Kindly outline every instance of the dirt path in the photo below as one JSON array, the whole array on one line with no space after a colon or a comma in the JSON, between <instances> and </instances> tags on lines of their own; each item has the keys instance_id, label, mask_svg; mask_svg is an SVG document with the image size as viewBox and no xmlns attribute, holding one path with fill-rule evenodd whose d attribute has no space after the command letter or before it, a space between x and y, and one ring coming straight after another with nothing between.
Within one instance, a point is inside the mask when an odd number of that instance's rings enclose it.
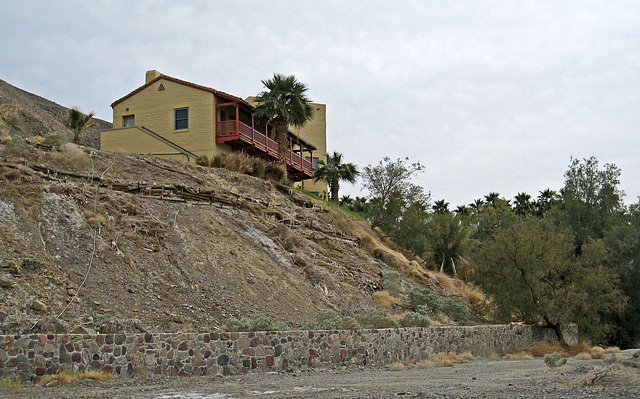
<instances>
[{"instance_id":1,"label":"dirt path","mask_svg":"<svg viewBox=\"0 0 640 399\"><path fill-rule=\"evenodd\" d=\"M165 378L156 376L118 381L108 384L82 384L52 387L30 386L17 389L0 388L0 397L21 399L46 398L74 399L85 398L218 399L263 398L312 398L316 399L335 398L367 399L390 398L626 398L640 398L640 373L637 367L627 366L612 372L603 380L607 386L576 387L571 384L604 367L611 367L611 361L596 360L584 361L572 359L561 369L549 369L540 357L533 360L508 361L504 360L477 360L451 368L409 369L400 371L382 370L331 370L297 373L233 376L229 377ZM623 382L633 381L631 385L621 386L611 385ZM621 356L631 359L631 351L625 351Z\"/></svg>"}]
</instances>

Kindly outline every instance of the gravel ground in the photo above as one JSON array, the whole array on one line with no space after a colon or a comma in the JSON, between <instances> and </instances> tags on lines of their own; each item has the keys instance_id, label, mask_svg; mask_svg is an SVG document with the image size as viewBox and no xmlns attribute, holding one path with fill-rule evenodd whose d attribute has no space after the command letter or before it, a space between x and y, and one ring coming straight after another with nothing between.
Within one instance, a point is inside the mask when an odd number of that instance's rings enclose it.
<instances>
[{"instance_id":1,"label":"gravel ground","mask_svg":"<svg viewBox=\"0 0 640 399\"><path fill-rule=\"evenodd\" d=\"M356 399L411 398L640 398L640 375L637 363L620 367L620 361L612 365L612 360L593 360L585 361L571 358L563 368L549 369L540 357L533 360L508 361L504 360L477 360L451 368L407 369L400 371L365 369L330 370L294 373L234 376L226 377L170 378L155 376L125 380L102 384L88 383L51 387L27 386L17 389L0 388L0 397L21 399L46 398L74 399L85 398L220 399L253 398L347 398ZM601 380L606 385L584 386L575 386L575 382L608 367L610 371L601 375ZM629 359L633 351L625 351L621 355Z\"/></svg>"}]
</instances>

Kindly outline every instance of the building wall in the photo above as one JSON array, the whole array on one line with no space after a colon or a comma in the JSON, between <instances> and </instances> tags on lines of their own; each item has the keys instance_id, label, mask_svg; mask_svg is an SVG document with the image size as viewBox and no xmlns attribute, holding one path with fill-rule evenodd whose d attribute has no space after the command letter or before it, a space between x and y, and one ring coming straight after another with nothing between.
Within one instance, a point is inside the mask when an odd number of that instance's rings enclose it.
<instances>
[{"instance_id":1,"label":"building wall","mask_svg":"<svg viewBox=\"0 0 640 399\"><path fill-rule=\"evenodd\" d=\"M155 83L117 104L113 108L113 125L114 129L122 127L124 115L135 115L135 125L144 127L199 156L204 155L210 157L217 151L215 143L215 97L213 93L191 87L164 79L159 79ZM139 135L133 135L125 139L119 135L106 133L102 141L101 149L108 151L117 151L119 147L129 152L139 152L132 150L143 147L137 140L144 139ZM174 109L189 107L189 128L185 130L174 131ZM153 151L145 150L139 153L147 153ZM162 84L164 90L159 90Z\"/></svg>"},{"instance_id":2,"label":"building wall","mask_svg":"<svg viewBox=\"0 0 640 399\"><path fill-rule=\"evenodd\" d=\"M298 134L303 138L318 148L314 151L313 156L326 161L327 148L326 139L326 104L310 103L314 110L314 115L312 119L300 129L292 129L294 133ZM300 182L296 184L308 191L316 193L327 198L327 184L323 181L314 182L313 178Z\"/></svg>"},{"instance_id":3,"label":"building wall","mask_svg":"<svg viewBox=\"0 0 640 399\"><path fill-rule=\"evenodd\" d=\"M103 131L101 134L101 149L109 148L107 151L141 154L150 154L164 158L180 160L189 162L189 158L172 147L134 127L129 127Z\"/></svg>"},{"instance_id":4,"label":"building wall","mask_svg":"<svg viewBox=\"0 0 640 399\"><path fill-rule=\"evenodd\" d=\"M413 364L432 357L437 352L469 352L478 357L501 355L507 351L532 344L534 337L531 326L513 324L486 326L447 326L417 328L329 331L234 332L150 334L56 334L0 335L0 378L18 376L38 382L45 374L55 374L62 369L73 370L94 369L112 373L122 377L131 377L143 374L161 374L169 376L190 376L296 370L350 366L378 367L398 362Z\"/></svg>"}]
</instances>

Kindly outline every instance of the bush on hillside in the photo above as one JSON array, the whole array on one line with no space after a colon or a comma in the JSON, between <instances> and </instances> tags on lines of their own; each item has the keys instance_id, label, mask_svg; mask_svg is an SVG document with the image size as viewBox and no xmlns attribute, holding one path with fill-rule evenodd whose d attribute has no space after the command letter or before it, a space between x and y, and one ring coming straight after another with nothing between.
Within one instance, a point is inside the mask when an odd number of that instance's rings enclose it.
<instances>
[{"instance_id":1,"label":"bush on hillside","mask_svg":"<svg viewBox=\"0 0 640 399\"><path fill-rule=\"evenodd\" d=\"M333 310L321 310L316 316L316 322L309 323L306 328L313 330L352 330L361 328L360 324L352 317L346 316L342 316L337 312Z\"/></svg>"},{"instance_id":2,"label":"bush on hillside","mask_svg":"<svg viewBox=\"0 0 640 399\"><path fill-rule=\"evenodd\" d=\"M7 156L12 155L19 156L23 157L29 154L29 152L27 144L23 137L19 135L14 135L16 136L12 136L12 140L8 142L5 146L3 153Z\"/></svg>"},{"instance_id":3,"label":"bush on hillside","mask_svg":"<svg viewBox=\"0 0 640 399\"><path fill-rule=\"evenodd\" d=\"M442 312L453 319L457 321L468 321L468 316L466 311L461 305L450 298L447 298L442 301Z\"/></svg>"},{"instance_id":4,"label":"bush on hillside","mask_svg":"<svg viewBox=\"0 0 640 399\"><path fill-rule=\"evenodd\" d=\"M68 142L67 135L61 132L56 133L50 133L45 136L42 144L48 146L58 149Z\"/></svg>"},{"instance_id":5,"label":"bush on hillside","mask_svg":"<svg viewBox=\"0 0 640 399\"><path fill-rule=\"evenodd\" d=\"M397 328L400 326L399 323L392 319L389 314L382 309L373 309L364 314L357 315L356 318L362 327L371 329L374 328Z\"/></svg>"},{"instance_id":6,"label":"bush on hillside","mask_svg":"<svg viewBox=\"0 0 640 399\"><path fill-rule=\"evenodd\" d=\"M431 321L428 316L419 313L413 312L408 312L399 322L402 327L430 327Z\"/></svg>"},{"instance_id":7,"label":"bush on hillside","mask_svg":"<svg viewBox=\"0 0 640 399\"><path fill-rule=\"evenodd\" d=\"M419 306L426 306L432 314L441 311L443 305L442 301L438 295L432 290L428 288L415 288L407 292L411 303L415 308Z\"/></svg>"}]
</instances>

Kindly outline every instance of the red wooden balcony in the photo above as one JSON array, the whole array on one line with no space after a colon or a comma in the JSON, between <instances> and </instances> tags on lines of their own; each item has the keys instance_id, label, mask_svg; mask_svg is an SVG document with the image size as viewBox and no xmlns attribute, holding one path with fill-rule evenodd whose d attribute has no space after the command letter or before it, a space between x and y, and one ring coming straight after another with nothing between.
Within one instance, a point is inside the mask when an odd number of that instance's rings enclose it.
<instances>
[{"instance_id":1,"label":"red wooden balcony","mask_svg":"<svg viewBox=\"0 0 640 399\"><path fill-rule=\"evenodd\" d=\"M271 139L264 134L240 121L236 120L221 121L217 122L216 133L216 144L226 143L232 147L237 149L241 149L247 153L267 158L274 160L278 160L278 146L277 142ZM313 178L312 163L298 153L302 153L304 145L300 143L295 143L290 139L291 144L286 163L289 177L295 181ZM300 150L296 151L292 150L294 143L299 146ZM305 150L310 152L311 159L311 148L305 148Z\"/></svg>"}]
</instances>

